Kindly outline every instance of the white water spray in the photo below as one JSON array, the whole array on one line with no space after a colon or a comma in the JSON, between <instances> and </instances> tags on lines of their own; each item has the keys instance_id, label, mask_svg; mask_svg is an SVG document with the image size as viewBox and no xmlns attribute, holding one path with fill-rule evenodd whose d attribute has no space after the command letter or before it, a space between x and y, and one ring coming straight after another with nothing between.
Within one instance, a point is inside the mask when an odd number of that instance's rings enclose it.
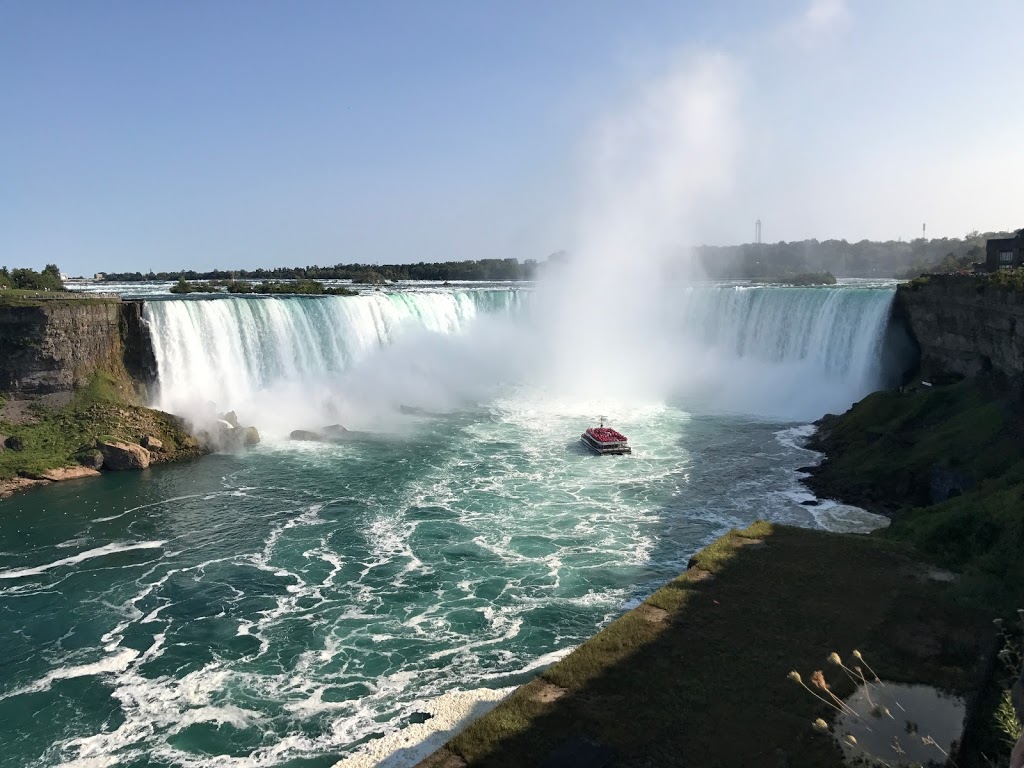
<instances>
[{"instance_id":1,"label":"white water spray","mask_svg":"<svg viewBox=\"0 0 1024 768\"><path fill-rule=\"evenodd\" d=\"M682 339L679 328L668 330L663 319L678 299L678 287L664 283L665 267L672 266L679 272L684 255L679 245L692 241L695 222L703 205L729 186L739 145L739 71L734 61L720 54L705 54L686 59L659 80L647 86L634 101L599 122L585 149L584 195L570 260L543 285L540 310L550 335L546 337L549 372L558 388L586 396L662 400L672 388L666 363Z\"/></svg>"},{"instance_id":2,"label":"white water spray","mask_svg":"<svg viewBox=\"0 0 1024 768\"><path fill-rule=\"evenodd\" d=\"M827 409L841 409L883 384L880 356L892 291L883 289L784 289L700 284L681 245L696 240L702 211L730 186L740 146L741 74L737 63L721 54L692 56L642 91L634 101L598 123L586 147L582 202L569 262L550 266L523 314L518 293L458 291L310 299L247 299L154 303L148 308L160 367L160 406L188 414L198 399L211 400L219 410L234 409L266 431L281 433L340 421L350 427L378 428L382 412L394 413L401 403L442 409L487 400L506 384L539 386L562 401L637 404L680 400L685 408L703 407L790 419L814 418Z\"/></svg>"},{"instance_id":3,"label":"white water spray","mask_svg":"<svg viewBox=\"0 0 1024 768\"><path fill-rule=\"evenodd\" d=\"M159 301L145 305L159 367L159 407L195 418L218 411L236 410L242 419L273 435L340 421L353 429L379 426L381 414L394 414L402 404L440 410L490 398L502 384L531 384L541 374L537 353L544 331L529 293L510 291L380 294L370 297L287 298ZM670 347L658 364L661 379L676 382L672 394L686 405L784 418L812 418L829 409L840 409L886 382L880 352L893 291L885 288L778 288L700 285L679 288L674 305L662 308L643 332Z\"/></svg>"}]
</instances>

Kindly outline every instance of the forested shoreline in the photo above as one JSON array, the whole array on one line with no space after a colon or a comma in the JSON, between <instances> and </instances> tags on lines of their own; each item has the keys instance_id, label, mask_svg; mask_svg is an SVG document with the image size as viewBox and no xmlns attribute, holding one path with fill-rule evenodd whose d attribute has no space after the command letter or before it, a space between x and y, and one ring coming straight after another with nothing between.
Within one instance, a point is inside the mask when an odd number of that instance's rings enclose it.
<instances>
[{"instance_id":1,"label":"forested shoreline","mask_svg":"<svg viewBox=\"0 0 1024 768\"><path fill-rule=\"evenodd\" d=\"M667 260L667 278L698 273L711 278L732 279L782 279L799 275L829 273L838 277L910 278L929 271L949 272L970 269L973 262L983 260L986 239L1010 235L1003 232L970 232L965 237L885 241L810 240L728 246L702 246L692 249L680 249ZM111 281L240 280L280 281L285 280L350 280L357 283L376 284L402 280L471 281L516 281L537 279L550 265L571 260L575 256L560 250L544 259L488 259L400 264L340 263L331 266L317 265L253 269L177 270L154 272L107 272L105 278Z\"/></svg>"}]
</instances>

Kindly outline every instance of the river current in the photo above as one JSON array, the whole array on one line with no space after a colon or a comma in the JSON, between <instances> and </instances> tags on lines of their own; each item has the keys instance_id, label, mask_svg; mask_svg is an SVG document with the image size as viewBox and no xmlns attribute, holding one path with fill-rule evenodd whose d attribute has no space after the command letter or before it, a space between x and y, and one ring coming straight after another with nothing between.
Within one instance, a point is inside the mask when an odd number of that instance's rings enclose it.
<instances>
[{"instance_id":1,"label":"river current","mask_svg":"<svg viewBox=\"0 0 1024 768\"><path fill-rule=\"evenodd\" d=\"M415 720L426 703L451 692L503 688L523 682L684 569L690 554L726 531L762 519L844 531L877 527L875 516L826 501L812 507L797 470L817 458L802 446L814 418L884 384L884 340L891 286L830 289L762 289L761 296L703 295L687 306L716 319L695 337L717 360L751 361L761 382L790 405L804 384L817 389L836 381L831 402L807 395L802 409L768 407L761 396L728 407L710 397L678 395L650 401L586 400L547 386L512 380L456 402L429 397L417 409L396 407L412 389L383 386L379 370L367 380L387 397L344 399L329 385L372 367L412 327L420 350L435 336L457 337L491 316L519 313L521 302L506 291L371 295L356 298L151 301L146 308L161 366L161 405L187 411L189 390L210 409L233 408L264 431L264 442L246 454L216 454L188 464L54 485L0 502L0 764L14 766L327 766ZM629 437L635 453L628 457L591 457L577 438L601 414ZM313 426L307 401L362 432L341 444L290 441L287 428ZM398 367L392 377L409 380L409 370Z\"/></svg>"}]
</instances>

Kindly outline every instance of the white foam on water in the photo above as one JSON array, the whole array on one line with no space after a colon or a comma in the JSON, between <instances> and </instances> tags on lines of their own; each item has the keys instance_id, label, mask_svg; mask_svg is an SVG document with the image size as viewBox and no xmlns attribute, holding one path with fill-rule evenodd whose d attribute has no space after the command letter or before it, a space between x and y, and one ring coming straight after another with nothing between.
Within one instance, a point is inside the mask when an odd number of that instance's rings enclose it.
<instances>
[{"instance_id":1,"label":"white foam on water","mask_svg":"<svg viewBox=\"0 0 1024 768\"><path fill-rule=\"evenodd\" d=\"M135 543L113 543L79 553L73 556L42 565L32 567L0 570L0 579L13 579L39 575L53 569L76 564L92 559L118 553L139 550L157 549L162 547L168 542L162 541L147 541Z\"/></svg>"},{"instance_id":2,"label":"white foam on water","mask_svg":"<svg viewBox=\"0 0 1024 768\"><path fill-rule=\"evenodd\" d=\"M844 533L866 533L890 526L890 519L882 515L869 512L856 506L843 504L828 500L822 500L818 506L808 508L818 525L825 530Z\"/></svg>"},{"instance_id":3,"label":"white foam on water","mask_svg":"<svg viewBox=\"0 0 1024 768\"><path fill-rule=\"evenodd\" d=\"M474 720L492 709L516 688L511 687L499 689L484 688L467 691L452 691L432 699L416 703L412 709L431 716L426 722L413 724L387 734L362 746L353 754L335 764L335 768L412 768L456 735Z\"/></svg>"},{"instance_id":4,"label":"white foam on water","mask_svg":"<svg viewBox=\"0 0 1024 768\"><path fill-rule=\"evenodd\" d=\"M160 507L164 507L169 504L174 502L188 500L186 499L196 498L199 494L188 494L151 503L132 507L116 515L104 517L96 518L91 521L94 523L101 523L108 522L119 519L133 512L145 509Z\"/></svg>"},{"instance_id":5,"label":"white foam on water","mask_svg":"<svg viewBox=\"0 0 1024 768\"><path fill-rule=\"evenodd\" d=\"M52 670L43 677L33 682L28 685L0 695L0 699L6 699L27 694L36 693L48 690L55 682L87 676L108 675L125 670L139 656L139 652L132 649L122 649L98 661L84 664L62 667Z\"/></svg>"},{"instance_id":6,"label":"white foam on water","mask_svg":"<svg viewBox=\"0 0 1024 768\"><path fill-rule=\"evenodd\" d=\"M781 445L789 448L801 450L806 450L810 453L816 453L806 448L806 441L816 432L817 428L814 424L806 424L781 430L775 433L776 438Z\"/></svg>"}]
</instances>

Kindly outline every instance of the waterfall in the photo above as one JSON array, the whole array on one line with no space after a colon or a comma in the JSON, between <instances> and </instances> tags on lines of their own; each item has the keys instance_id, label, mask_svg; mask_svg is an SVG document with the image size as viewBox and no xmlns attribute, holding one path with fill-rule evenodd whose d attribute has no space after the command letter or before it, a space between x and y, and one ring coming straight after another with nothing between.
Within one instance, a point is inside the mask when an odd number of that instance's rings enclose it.
<instances>
[{"instance_id":1,"label":"waterfall","mask_svg":"<svg viewBox=\"0 0 1024 768\"><path fill-rule=\"evenodd\" d=\"M521 294L514 290L378 293L350 297L244 297L148 301L143 314L149 323L158 367L157 407L176 413L195 414L197 403L211 404L217 410L240 409L266 391L296 395L329 381L365 360L372 352L393 344L405 334L420 332L449 335L462 333L482 314L504 314L517 311Z\"/></svg>"},{"instance_id":2,"label":"waterfall","mask_svg":"<svg viewBox=\"0 0 1024 768\"><path fill-rule=\"evenodd\" d=\"M691 365L703 368L694 376L680 378L699 381L711 402L725 409L796 419L816 417L829 410L842 410L874 390L897 384L903 372L910 366L911 353L903 328L890 326L890 310L895 291L890 287L769 287L745 285L687 288L671 314L674 332L686 340Z\"/></svg>"},{"instance_id":3,"label":"waterfall","mask_svg":"<svg viewBox=\"0 0 1024 768\"><path fill-rule=\"evenodd\" d=\"M188 415L200 401L220 410L244 409L258 402L261 424L275 412L314 402L329 413L344 378L346 395L359 388L352 371L366 371L363 389L395 388L415 377L426 387L440 379L515 377L510 367L492 364L498 359L520 364L544 350L543 312L523 312L530 291L498 289L379 293L350 297L243 297L149 301L145 308L159 369L158 408ZM842 407L891 382L885 355L892 287L769 287L742 285L695 285L680 288L656 313L645 315L636 343L647 346L649 354L626 372L635 377L660 375L671 379L674 393L711 402L715 407L774 416L803 417ZM532 360L517 371L522 380L540 375L545 363ZM484 318L502 318L507 322L479 330ZM453 352L453 342L461 337L466 348Z\"/></svg>"},{"instance_id":4,"label":"waterfall","mask_svg":"<svg viewBox=\"0 0 1024 768\"><path fill-rule=\"evenodd\" d=\"M866 387L882 386L881 344L886 330L893 291L865 288L820 288L735 286L701 290L690 287L680 305L679 322L704 346L736 358L803 366L825 375L849 378Z\"/></svg>"}]
</instances>

